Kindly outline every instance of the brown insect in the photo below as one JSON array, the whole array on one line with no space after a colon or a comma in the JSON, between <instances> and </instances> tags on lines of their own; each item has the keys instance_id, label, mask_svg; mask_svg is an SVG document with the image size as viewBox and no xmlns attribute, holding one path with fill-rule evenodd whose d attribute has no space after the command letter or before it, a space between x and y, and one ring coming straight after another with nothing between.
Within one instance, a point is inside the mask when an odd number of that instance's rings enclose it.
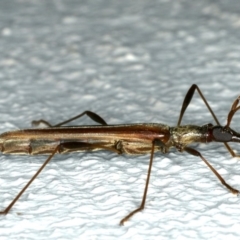
<instances>
[{"instance_id":1,"label":"brown insect","mask_svg":"<svg viewBox=\"0 0 240 240\"><path fill-rule=\"evenodd\" d=\"M240 142L240 134L230 128L231 121L234 115L240 108L239 104L240 96L234 101L227 117L227 124L222 127L197 85L193 84L187 93L183 102L178 122L176 127L170 127L164 124L150 123L135 124L113 125L108 125L98 114L88 111L86 111L68 120L55 125L52 125L45 120L33 121L34 125L44 124L48 127L19 130L7 132L0 135L0 151L5 154L29 154L33 155L40 154L50 154L40 168L4 211L1 211L0 214L7 214L16 202L53 157L56 153L63 154L61 153L88 151L103 150L107 150L115 152L119 154L145 154L150 153L150 159L146 182L141 204L138 208L131 212L120 221L120 226L136 213L144 209L151 172L154 153L158 151L164 153L168 152L171 147L174 147L181 152L185 151L192 155L200 157L216 176L227 189L234 194L239 194L239 191L227 184L221 176L199 152L187 145L195 142L206 143L214 141L224 143L230 153L234 157L239 157L234 152L227 142ZM218 125L208 124L202 126L192 125L181 125L182 118L191 100L196 89ZM79 126L65 126L63 125L83 116L86 115L101 125Z\"/></svg>"}]
</instances>

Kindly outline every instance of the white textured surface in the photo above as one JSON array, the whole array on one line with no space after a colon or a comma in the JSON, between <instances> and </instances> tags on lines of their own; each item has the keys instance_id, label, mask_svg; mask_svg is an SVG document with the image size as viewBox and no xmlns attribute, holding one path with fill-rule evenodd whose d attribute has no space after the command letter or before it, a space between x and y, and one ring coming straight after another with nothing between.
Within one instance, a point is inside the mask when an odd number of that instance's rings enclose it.
<instances>
[{"instance_id":1,"label":"white textured surface","mask_svg":"<svg viewBox=\"0 0 240 240\"><path fill-rule=\"evenodd\" d=\"M240 6L234 1L149 1L85 1L48 1L6 0L0 2L0 115L0 132L20 128L27 128L32 120L43 118L55 124L87 109L97 112L110 123L160 122L175 126L184 95L192 83L198 84L223 124L232 101L240 94ZM145 210L134 216L123 228L118 225L121 218L139 205L143 192L149 156L119 156L106 152L96 152L92 154L75 154L56 156L8 214L0 217L0 239L200 239L240 239L240 199L230 194L198 158L174 151L166 155L156 154ZM39 167L46 157L12 156L0 155L0 204L1 208L7 205ZM195 146L213 165L231 185L240 189L240 164L237 159L233 159L220 143L206 146ZM195 98L183 121L185 123L202 124L213 121L199 98ZM240 130L238 113L233 124ZM85 118L75 124L91 122Z\"/></svg>"}]
</instances>

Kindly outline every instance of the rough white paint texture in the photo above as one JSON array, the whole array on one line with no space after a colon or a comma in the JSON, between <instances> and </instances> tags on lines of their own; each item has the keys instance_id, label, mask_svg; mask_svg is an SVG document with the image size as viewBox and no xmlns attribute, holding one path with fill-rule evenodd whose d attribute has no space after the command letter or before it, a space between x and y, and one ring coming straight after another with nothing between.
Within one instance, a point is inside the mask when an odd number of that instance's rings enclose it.
<instances>
[{"instance_id":1,"label":"rough white paint texture","mask_svg":"<svg viewBox=\"0 0 240 240\"><path fill-rule=\"evenodd\" d=\"M0 132L30 126L30 120L43 118L55 123L66 119L86 109L96 111L110 123L160 122L175 126L184 95L192 83L198 83L223 125L226 120L226 115L234 98L240 94L240 30L240 6L234 1L140 1L109 1L105 0L79 1L37 1L12 0L0 2ZM198 158L174 151L166 155L156 154L154 162L145 211L134 216L123 228L118 225L120 219L140 204L147 171L149 156L119 156L104 151L91 154L73 154L55 157L7 216L0 216L0 239L207 239L240 239L240 199L229 193L203 163ZM46 157L18 156L10 156L0 155L0 205L1 209L8 204L40 166ZM240 189L240 162L232 158L221 144L207 145L194 145L213 165L231 185ZM204 124L213 120L198 96L193 102L184 119L183 123ZM233 126L239 130L239 114L234 119ZM92 123L88 118L73 123Z\"/></svg>"}]
</instances>

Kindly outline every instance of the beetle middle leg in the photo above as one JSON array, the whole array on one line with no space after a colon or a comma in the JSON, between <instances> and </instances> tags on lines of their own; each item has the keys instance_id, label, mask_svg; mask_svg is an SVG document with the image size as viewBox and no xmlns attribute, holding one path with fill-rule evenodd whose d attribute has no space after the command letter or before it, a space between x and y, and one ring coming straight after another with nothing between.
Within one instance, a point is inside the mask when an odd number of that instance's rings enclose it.
<instances>
[{"instance_id":1,"label":"beetle middle leg","mask_svg":"<svg viewBox=\"0 0 240 240\"><path fill-rule=\"evenodd\" d=\"M129 218L130 218L138 212L144 209L147 195L148 187L150 179L151 172L153 160L155 146L158 146L163 147L167 149L167 147L162 141L158 139L154 139L152 142L151 152L149 165L148 170L146 182L141 204L140 205L138 208L131 212L120 221L120 225L124 225L125 222L129 220Z\"/></svg>"}]
</instances>

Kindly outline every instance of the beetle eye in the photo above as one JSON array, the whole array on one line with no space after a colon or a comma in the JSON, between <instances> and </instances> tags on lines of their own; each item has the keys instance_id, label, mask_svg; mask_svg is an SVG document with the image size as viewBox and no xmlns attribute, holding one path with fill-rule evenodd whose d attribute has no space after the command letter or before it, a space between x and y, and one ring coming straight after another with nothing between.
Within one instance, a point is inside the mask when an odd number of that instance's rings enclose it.
<instances>
[{"instance_id":1,"label":"beetle eye","mask_svg":"<svg viewBox=\"0 0 240 240\"><path fill-rule=\"evenodd\" d=\"M224 127L215 127L215 129L214 127L212 131L213 137L214 137L216 141L223 142L227 142L231 140L232 138L232 134L224 129L222 128Z\"/></svg>"}]
</instances>

